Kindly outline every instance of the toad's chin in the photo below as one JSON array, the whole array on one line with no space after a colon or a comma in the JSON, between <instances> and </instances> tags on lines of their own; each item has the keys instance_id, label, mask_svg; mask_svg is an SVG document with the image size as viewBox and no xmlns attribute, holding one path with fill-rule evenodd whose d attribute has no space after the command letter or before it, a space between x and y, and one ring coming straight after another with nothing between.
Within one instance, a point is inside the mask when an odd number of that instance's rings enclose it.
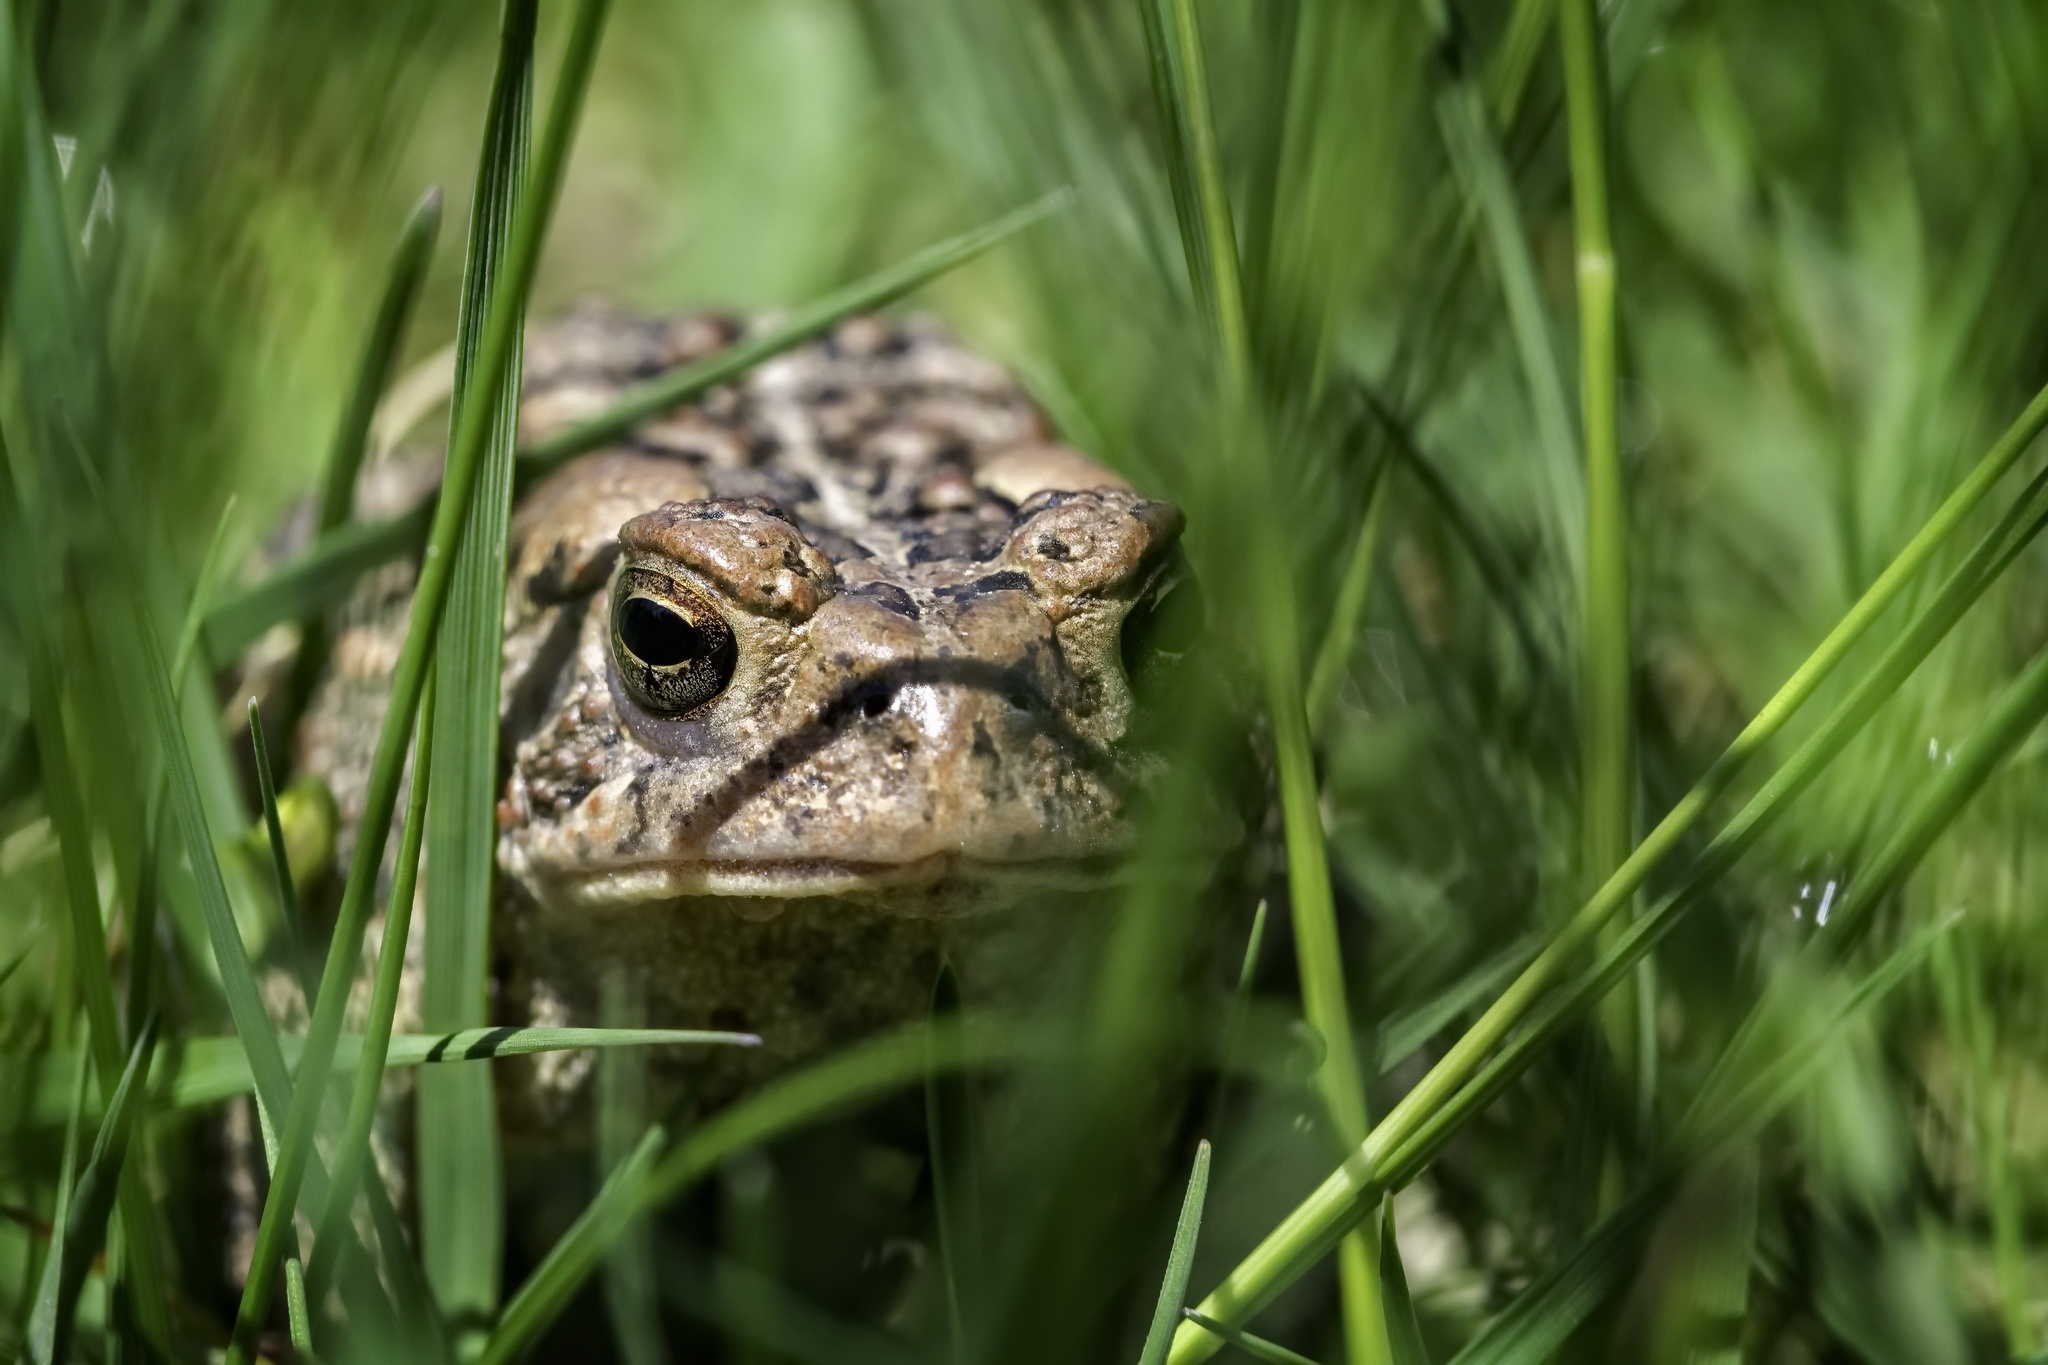
<instances>
[{"instance_id":1,"label":"toad's chin","mask_svg":"<svg viewBox=\"0 0 2048 1365\"><path fill-rule=\"evenodd\" d=\"M780 912L780 902L809 898L837 899L907 916L943 916L997 909L1040 892L1071 893L1101 889L1118 883L1122 860L1113 856L1069 857L997 861L944 852L902 862L865 862L833 858L757 860L638 860L551 870L515 857L509 871L543 908L582 911L667 904L702 899L754 902L753 910L740 903L731 907L743 915L767 918Z\"/></svg>"}]
</instances>

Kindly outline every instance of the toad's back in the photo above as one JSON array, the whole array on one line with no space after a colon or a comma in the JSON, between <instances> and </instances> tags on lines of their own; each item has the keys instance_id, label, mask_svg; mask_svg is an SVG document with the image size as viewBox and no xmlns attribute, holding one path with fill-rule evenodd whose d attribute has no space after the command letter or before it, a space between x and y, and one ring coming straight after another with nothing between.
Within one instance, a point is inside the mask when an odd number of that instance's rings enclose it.
<instances>
[{"instance_id":1,"label":"toad's back","mask_svg":"<svg viewBox=\"0 0 2048 1365\"><path fill-rule=\"evenodd\" d=\"M1130 803L1156 765L1133 747L1125 620L1168 590L1180 514L1049 437L1041 415L1003 370L918 323L862 317L562 467L521 497L512 520L502 685L499 938L506 1020L586 1017L600 976L615 963L638 969L658 1023L755 1027L782 1060L913 1011L929 988L936 948L955 912L1100 884L1129 840ZM611 406L627 388L732 343L742 324L710 314L651 320L591 309L536 331L528 343L520 432L530 442ZM301 732L302 763L327 777L349 821L356 816L410 578L372 584L337 638L334 667Z\"/></svg>"}]
</instances>

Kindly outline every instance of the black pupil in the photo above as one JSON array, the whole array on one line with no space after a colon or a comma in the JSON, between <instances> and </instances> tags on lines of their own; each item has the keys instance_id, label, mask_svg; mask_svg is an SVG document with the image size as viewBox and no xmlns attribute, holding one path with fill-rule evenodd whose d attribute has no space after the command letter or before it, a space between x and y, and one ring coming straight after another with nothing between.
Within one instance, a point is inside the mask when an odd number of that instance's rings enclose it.
<instances>
[{"instance_id":1,"label":"black pupil","mask_svg":"<svg viewBox=\"0 0 2048 1365\"><path fill-rule=\"evenodd\" d=\"M705 651L701 633L677 612L647 598L635 597L625 602L620 622L620 634L625 645L639 659L652 667L670 667L701 656Z\"/></svg>"}]
</instances>

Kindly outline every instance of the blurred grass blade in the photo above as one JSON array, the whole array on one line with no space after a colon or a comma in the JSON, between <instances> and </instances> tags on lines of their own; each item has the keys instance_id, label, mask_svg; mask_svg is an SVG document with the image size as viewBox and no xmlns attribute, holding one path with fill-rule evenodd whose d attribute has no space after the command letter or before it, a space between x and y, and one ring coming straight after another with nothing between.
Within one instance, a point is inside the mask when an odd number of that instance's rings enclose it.
<instances>
[{"instance_id":1,"label":"blurred grass blade","mask_svg":"<svg viewBox=\"0 0 2048 1365\"><path fill-rule=\"evenodd\" d=\"M1328 622L1310 670L1304 704L1312 734L1317 731L1347 671L1357 640L1357 633L1370 596L1386 499L1386 473L1389 460L1382 456L1367 476L1364 510L1355 533Z\"/></svg>"},{"instance_id":2,"label":"blurred grass blade","mask_svg":"<svg viewBox=\"0 0 2048 1365\"><path fill-rule=\"evenodd\" d=\"M157 1036L157 1024L153 1018L142 1025L100 1124L90 1159L72 1191L64 1212L62 1239L54 1238L38 1295L29 1337L46 1354L33 1356L41 1365L66 1359L78 1298L93 1260L104 1242L137 1116L145 1106L143 1077L147 1075Z\"/></svg>"},{"instance_id":3,"label":"blurred grass blade","mask_svg":"<svg viewBox=\"0 0 2048 1365\"><path fill-rule=\"evenodd\" d=\"M182 695L218 583L228 536L238 501L238 495L231 493L224 502L199 570L181 624L172 658L171 678L174 694Z\"/></svg>"},{"instance_id":4,"label":"blurred grass blade","mask_svg":"<svg viewBox=\"0 0 2048 1365\"><path fill-rule=\"evenodd\" d=\"M68 1318L60 1324L58 1312L70 1208L75 1195L79 1143L88 1086L89 1053L81 1049L70 1071L62 1155L47 1247L24 1332L25 1357L39 1365L51 1365L61 1358L62 1337L69 1336Z\"/></svg>"},{"instance_id":5,"label":"blurred grass blade","mask_svg":"<svg viewBox=\"0 0 2048 1365\"><path fill-rule=\"evenodd\" d=\"M1766 1037L1766 1026L1790 1007L1803 1007L1813 1002L1811 962L1798 964L1749 1014L1740 1033L1723 1052L1714 1072L1680 1125L1679 1153L1714 1153L1757 1136L1763 1125L1789 1105L1838 1054L1852 1022L1921 968L1938 943L1960 923L1961 913L1952 913L1912 934L1845 992L1789 1046Z\"/></svg>"},{"instance_id":6,"label":"blurred grass blade","mask_svg":"<svg viewBox=\"0 0 2048 1365\"><path fill-rule=\"evenodd\" d=\"M1268 901L1262 897L1257 904L1248 934L1229 1013L1226 1018L1217 1055L1217 1077L1209 1099L1209 1112L1206 1126L1213 1126L1220 1119L1230 1080L1236 1071L1268 916Z\"/></svg>"},{"instance_id":7,"label":"blurred grass blade","mask_svg":"<svg viewBox=\"0 0 2048 1365\"><path fill-rule=\"evenodd\" d=\"M39 945L40 930L32 930L25 940L12 956L0 963L0 985L4 985L9 978L24 964Z\"/></svg>"},{"instance_id":8,"label":"blurred grass blade","mask_svg":"<svg viewBox=\"0 0 2048 1365\"><path fill-rule=\"evenodd\" d=\"M1554 9L1555 0L1515 0L1512 13L1486 73L1488 106L1497 125L1505 129L1514 122Z\"/></svg>"},{"instance_id":9,"label":"blurred grass blade","mask_svg":"<svg viewBox=\"0 0 2048 1365\"><path fill-rule=\"evenodd\" d=\"M2048 471L2042 471L1853 688L1725 826L1694 861L1680 885L1637 920L1604 950L1593 967L1547 999L1518 1035L1462 1091L1423 1120L1396 1152L1389 1147L1382 1178L1392 1186L1409 1179L1469 1116L1485 1106L1578 1014L1600 999L1703 898L1704 892L1782 815L1787 805L1832 761L2048 521ZM1851 923L1857 913L1846 896L1836 924ZM1943 787L1971 779L1950 767L1943 773Z\"/></svg>"},{"instance_id":10,"label":"blurred grass blade","mask_svg":"<svg viewBox=\"0 0 2048 1365\"><path fill-rule=\"evenodd\" d=\"M1581 1323L1615 1294L1640 1267L1643 1248L1655 1217L1665 1205L1668 1190L1659 1182L1636 1192L1552 1269L1530 1284L1454 1358L1450 1365L1543 1365Z\"/></svg>"},{"instance_id":11,"label":"blurred grass blade","mask_svg":"<svg viewBox=\"0 0 2048 1365\"><path fill-rule=\"evenodd\" d=\"M300 1071L300 1083L280 1143L279 1160L258 1232L251 1272L238 1312L228 1359L235 1365L246 1365L270 1299L272 1269L277 1263L312 1150L313 1135L341 1027L348 984L360 951L428 661L436 637L479 463L510 356L519 342L519 322L555 200L607 6L604 0L583 0L574 13L564 61L548 123L491 298L474 369L476 380L460 408L405 640L392 674L391 697L372 760L357 849L349 871Z\"/></svg>"},{"instance_id":12,"label":"blurred grass blade","mask_svg":"<svg viewBox=\"0 0 2048 1365\"><path fill-rule=\"evenodd\" d=\"M603 1260L613 1242L636 1214L662 1207L714 1171L731 1156L826 1115L841 1112L859 1102L929 1077L937 1070L963 1070L1015 1060L1044 1048L1039 1037L1013 1020L964 1015L943 1029L921 1022L878 1035L774 1081L703 1121L664 1152L667 1131L658 1125L647 1134L631 1160L616 1168L595 1200L509 1300L483 1355L484 1365L511 1365L535 1344Z\"/></svg>"},{"instance_id":13,"label":"blurred grass blade","mask_svg":"<svg viewBox=\"0 0 2048 1365\"><path fill-rule=\"evenodd\" d=\"M745 1353L732 1364L773 1361L777 1365L917 1365L928 1360L895 1332L846 1321L795 1294L771 1278L727 1256L714 1259L697 1254L676 1239L666 1239L658 1261L665 1301L724 1330Z\"/></svg>"},{"instance_id":14,"label":"blurred grass blade","mask_svg":"<svg viewBox=\"0 0 2048 1365\"><path fill-rule=\"evenodd\" d=\"M926 1077L926 1126L939 1245L947 1297L948 1323L955 1365L962 1365L971 1358L967 1323L980 1320L982 1301L981 1261L985 1251L980 1193L975 1164L977 1156L971 1078L957 1071L934 1066ZM927 1021L937 1030L957 1019L961 1007L958 981L950 961L943 961L935 981Z\"/></svg>"},{"instance_id":15,"label":"blurred grass blade","mask_svg":"<svg viewBox=\"0 0 2048 1365\"><path fill-rule=\"evenodd\" d=\"M1628 564L1628 513L1618 432L1619 381L1616 330L1617 267L1610 220L1606 81L1603 31L1594 0L1559 0L1558 28L1565 80L1578 292L1586 535L1579 679L1582 886L1597 887L1625 860L1633 845L1636 786ZM1654 1110L1655 1048L1653 978L1647 957L1634 982L1603 1001L1603 1028L1614 1064L1635 1089L1638 1115L1646 1117Z\"/></svg>"},{"instance_id":16,"label":"blurred grass blade","mask_svg":"<svg viewBox=\"0 0 2048 1365\"><path fill-rule=\"evenodd\" d=\"M1060 190L984 225L932 245L905 260L792 310L784 320L730 347L632 390L606 411L519 452L520 477L535 478L577 455L623 436L641 420L697 398L759 364L801 344L848 317L884 307L1070 205L1072 191Z\"/></svg>"},{"instance_id":17,"label":"blurred grass blade","mask_svg":"<svg viewBox=\"0 0 2048 1365\"><path fill-rule=\"evenodd\" d=\"M316 531L324 538L352 520L357 483L367 448L369 432L382 394L388 385L438 237L442 211L441 191L431 186L408 217L385 279L385 286L367 336L328 451L316 517ZM299 643L293 663L285 714L287 724L297 716L312 693L328 654L327 624L323 612L313 612L301 619Z\"/></svg>"},{"instance_id":18,"label":"blurred grass blade","mask_svg":"<svg viewBox=\"0 0 2048 1365\"><path fill-rule=\"evenodd\" d=\"M1520 366L1536 436L1534 456L1538 466L1538 482L1548 503L1545 525L1561 563L1553 597L1584 579L1586 521L1569 402L1534 252L1505 155L1489 123L1480 92L1463 70L1469 66L1442 4L1424 4L1438 21L1437 38L1460 64L1437 103L1437 117L1454 172L1482 222Z\"/></svg>"},{"instance_id":19,"label":"blurred grass blade","mask_svg":"<svg viewBox=\"0 0 2048 1365\"><path fill-rule=\"evenodd\" d=\"M508 1365L521 1358L572 1299L585 1279L634 1219L645 1210L644 1192L649 1176L669 1137L665 1125L652 1124L631 1154L614 1169L574 1223L507 1303L482 1351L479 1365Z\"/></svg>"},{"instance_id":20,"label":"blurred grass blade","mask_svg":"<svg viewBox=\"0 0 2048 1365\"><path fill-rule=\"evenodd\" d=\"M348 524L320 538L304 555L260 581L231 594L208 612L202 634L210 659L232 659L276 625L315 615L347 599L361 573L419 549L435 515L431 502L390 520Z\"/></svg>"},{"instance_id":21,"label":"blurred grass blade","mask_svg":"<svg viewBox=\"0 0 2048 1365\"><path fill-rule=\"evenodd\" d=\"M43 800L57 840L67 915L58 922L86 1013L91 1053L102 1093L111 1094L122 1072L121 1037L91 847L91 826L73 765L49 627L52 623L44 557L51 553L34 530L19 500L5 446L0 444L0 578L7 579L41 772ZM129 1271L144 1333L153 1344L166 1344L169 1330L163 1311L166 1280L154 1206L142 1181L133 1177L122 1185L119 1208L130 1247ZM9 25L0 19L0 48L12 52Z\"/></svg>"},{"instance_id":22,"label":"blurred grass blade","mask_svg":"<svg viewBox=\"0 0 2048 1365\"><path fill-rule=\"evenodd\" d=\"M1169 179L1195 299L1212 328L1222 373L1240 395L1246 392L1252 368L1237 247L1211 109L1201 36L1192 0L1139 0L1151 65L1155 101L1166 138Z\"/></svg>"},{"instance_id":23,"label":"blurred grass blade","mask_svg":"<svg viewBox=\"0 0 2048 1365\"><path fill-rule=\"evenodd\" d=\"M435 652L439 696L420 721L445 759L426 818L425 926L421 1012L427 1030L442 1032L487 1022L488 961L495 866L498 727L506 551L521 374L520 348L516 343L490 361L488 422ZM489 1073L466 1069L422 1076L418 1088L415 1144L420 1253L442 1314L459 1326L458 1355L472 1355L482 1325L496 1316L504 1234L502 1178L494 1101ZM507 0L475 182L457 336L451 423L462 423L479 382L483 332L508 249L526 172L532 98L537 0ZM524 331L524 300L512 300L509 326Z\"/></svg>"},{"instance_id":24,"label":"blurred grass blade","mask_svg":"<svg viewBox=\"0 0 2048 1365\"><path fill-rule=\"evenodd\" d=\"M391 376L438 237L442 212L442 193L438 186L428 188L407 219L386 276L385 288L364 345L326 460L317 519L319 533L328 534L352 519L357 478L365 455L370 427L381 397Z\"/></svg>"},{"instance_id":25,"label":"blurred grass blade","mask_svg":"<svg viewBox=\"0 0 2048 1365\"><path fill-rule=\"evenodd\" d=\"M1953 754L1934 781L1917 794L1909 810L1868 866L1852 881L1835 916L1815 942L1815 953L1840 954L1867 932L1874 910L1906 881L1930 847L1995 770L2048 715L2048 650L2043 650L2000 697L1987 718Z\"/></svg>"},{"instance_id":26,"label":"blurred grass blade","mask_svg":"<svg viewBox=\"0 0 2048 1365\"><path fill-rule=\"evenodd\" d=\"M1204 1312L1225 1322L1253 1313L1321 1257L1376 1188L1368 1174L1377 1161L1405 1144L1433 1113L1452 1099L1612 914L1627 902L1761 747L1784 726L2048 425L2048 388L2044 388L1816 648L1596 894L1585 902L1538 956L1371 1134L1364 1150L1302 1202L1204 1302ZM1960 570L1944 588L1938 603L1954 614L1922 613L1859 690L1806 745L1817 762L1801 774L1797 755L1750 806L1762 814L1806 780L1862 722L1897 682L1882 687L1894 662L1908 671L1946 631L1987 582ZM2032 501L2031 490L1970 561L2009 564L2002 547L2023 541L2028 532L2007 529ZM1185 1330L1177 1341L1172 1365L1207 1359L1215 1344ZM1644 918L1624 940L1645 947ZM1838 719L1847 732L1828 738Z\"/></svg>"},{"instance_id":27,"label":"blurred grass blade","mask_svg":"<svg viewBox=\"0 0 2048 1365\"><path fill-rule=\"evenodd\" d=\"M1180 1320L1193 1261L1207 1189L1211 1156L1211 1146L1205 1138L1198 1143L1194 1164L1176 1227L1154 1312L1139 1358L1139 1365L1162 1365L1170 1348L1172 1335Z\"/></svg>"},{"instance_id":28,"label":"blurred grass blade","mask_svg":"<svg viewBox=\"0 0 2048 1365\"><path fill-rule=\"evenodd\" d=\"M1312 1359L1256 1336L1207 1317L1195 1309L1182 1309L1184 1319L1220 1341L1234 1346L1248 1356L1269 1365L1318 1365Z\"/></svg>"},{"instance_id":29,"label":"blurred grass blade","mask_svg":"<svg viewBox=\"0 0 2048 1365\"><path fill-rule=\"evenodd\" d=\"M1662 1207L1670 1188L1662 1179L1640 1190L1561 1264L1537 1280L1455 1358L1452 1365L1519 1365L1544 1361L1602 1303L1622 1289L1638 1267L1649 1218ZM1838 1049L1847 1022L1900 983L1923 962L1938 938L1956 922L1951 917L1914 935L1866 977L1790 1051L1754 1066L1749 1031L1723 1056L1726 1073L1743 1081L1731 1094L1724 1086L1719 1098L1704 1098L1684 1125L1683 1154L1709 1154L1750 1138L1807 1086Z\"/></svg>"}]
</instances>

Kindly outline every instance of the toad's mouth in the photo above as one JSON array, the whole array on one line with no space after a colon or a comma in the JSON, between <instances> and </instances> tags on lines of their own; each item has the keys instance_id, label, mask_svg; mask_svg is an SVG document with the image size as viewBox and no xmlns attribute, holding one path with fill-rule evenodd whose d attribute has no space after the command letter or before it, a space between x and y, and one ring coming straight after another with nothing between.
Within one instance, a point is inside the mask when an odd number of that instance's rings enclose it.
<instances>
[{"instance_id":1,"label":"toad's mouth","mask_svg":"<svg viewBox=\"0 0 2048 1365\"><path fill-rule=\"evenodd\" d=\"M903 913L945 914L1012 901L1038 891L1071 893L1105 888L1118 882L1123 860L1110 855L998 861L944 852L900 862L867 862L839 859L657 859L588 864L570 869L519 868L545 901L559 907L597 909L714 897L760 899L765 913L773 913L766 902L821 897L873 903Z\"/></svg>"}]
</instances>

